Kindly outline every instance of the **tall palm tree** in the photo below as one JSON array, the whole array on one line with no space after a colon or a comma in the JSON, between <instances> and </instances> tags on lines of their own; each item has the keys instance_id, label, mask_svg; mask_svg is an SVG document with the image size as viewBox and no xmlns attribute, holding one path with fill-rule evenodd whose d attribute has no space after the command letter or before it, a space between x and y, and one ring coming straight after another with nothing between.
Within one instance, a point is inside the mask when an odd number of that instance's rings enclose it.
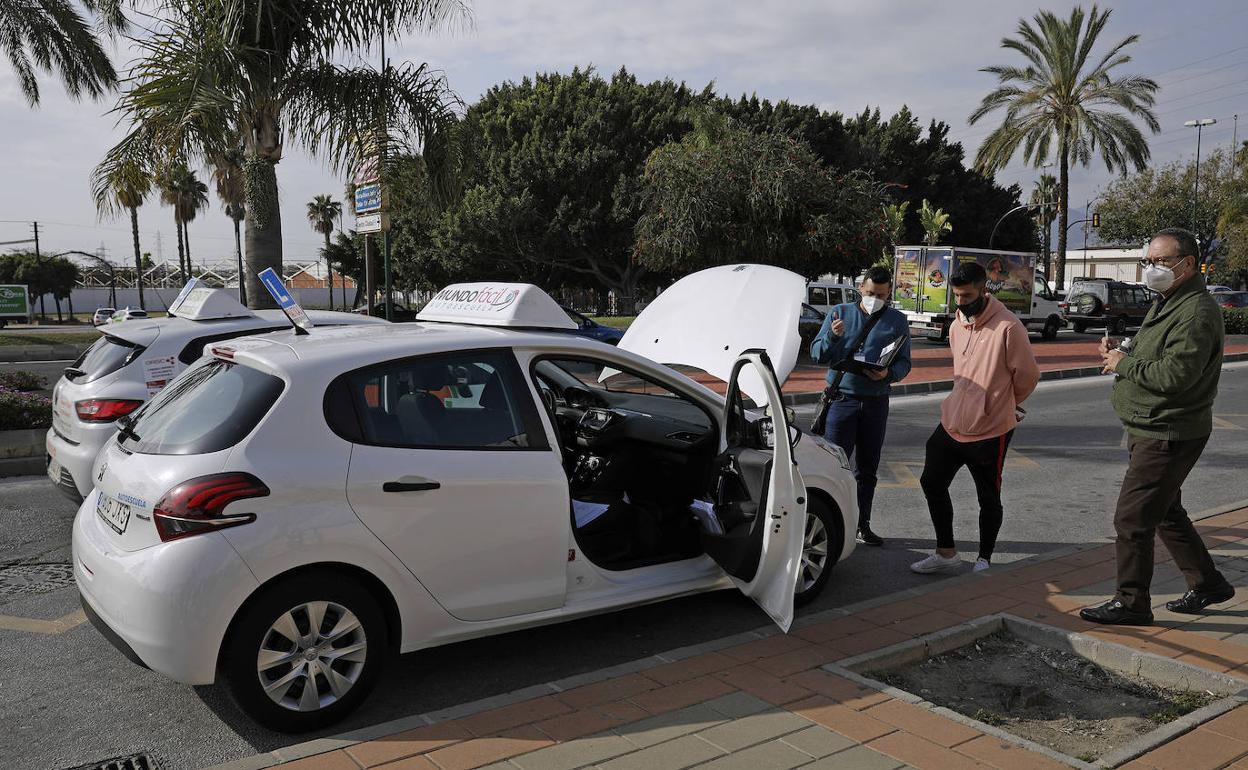
<instances>
[{"instance_id":1,"label":"tall palm tree","mask_svg":"<svg viewBox=\"0 0 1248 770\"><path fill-rule=\"evenodd\" d=\"M130 216L136 275L136 283L140 307L145 309L143 281L143 262L140 245L137 210L144 202L152 187L152 175L147 156L138 152L120 156L111 156L93 169L91 179L93 198L99 214L112 218L127 210Z\"/></svg>"},{"instance_id":2,"label":"tall palm tree","mask_svg":"<svg viewBox=\"0 0 1248 770\"><path fill-rule=\"evenodd\" d=\"M1006 111L1001 125L986 137L978 152L975 165L980 171L994 172L1006 166L1022 145L1024 161L1039 168L1055 150L1058 162L1058 241L1056 257L1056 284L1064 286L1070 162L1088 166L1097 152L1109 171L1144 168L1151 155L1146 138L1131 118L1139 118L1154 134L1161 130L1152 110L1158 85L1152 79L1130 75L1115 77L1112 71L1132 60L1124 50L1140 38L1132 34L1111 47L1099 60L1091 56L1112 12L1092 6L1089 15L1077 6L1065 21L1048 11L1037 12L1032 21L1020 20L1016 38L1003 38L1001 47L1018 52L1027 60L1026 66L993 66L980 70L998 76L999 86L986 96L967 121L972 124L1001 107Z\"/></svg>"},{"instance_id":3,"label":"tall palm tree","mask_svg":"<svg viewBox=\"0 0 1248 770\"><path fill-rule=\"evenodd\" d=\"M93 99L99 98L117 86L117 74L89 19L69 0L4 0L0 5L0 50L13 69L23 94L31 107L38 106L40 94L37 77L39 72L57 73L70 96L76 99L85 95ZM111 32L125 31L127 25L120 7L120 0L81 0L84 10L96 14L104 27Z\"/></svg>"},{"instance_id":4,"label":"tall palm tree","mask_svg":"<svg viewBox=\"0 0 1248 770\"><path fill-rule=\"evenodd\" d=\"M312 201L308 203L306 211L309 222L314 230L324 235L326 252L330 249L331 244L330 237L334 228L334 222L341 215L342 209L341 203L333 200L330 195L316 195ZM327 266L329 285L330 310L333 310L333 273L332 266L327 257Z\"/></svg>"},{"instance_id":5,"label":"tall palm tree","mask_svg":"<svg viewBox=\"0 0 1248 770\"><path fill-rule=\"evenodd\" d=\"M213 176L215 188L218 198L223 204L226 215L232 220L235 240L240 302L246 305L246 292L241 242L240 223L246 216L243 163L244 155L241 148L233 148L213 158Z\"/></svg>"},{"instance_id":6,"label":"tall palm tree","mask_svg":"<svg viewBox=\"0 0 1248 770\"><path fill-rule=\"evenodd\" d=\"M381 38L434 29L469 17L462 0L224 0L185 3L180 0L157 0L156 29L137 43L140 49L129 90L121 97L118 108L135 126L148 128L170 154L184 153L191 159L208 159L241 142L244 150L246 224L247 294L251 307L274 306L256 275L266 267L281 268L282 250L276 167L287 143L292 141L340 172L363 159L362 138L373 137L383 158L434 140L440 148L454 145L435 141L440 134L450 134L459 104L440 73L410 63L380 68L332 63L346 59L357 61ZM459 157L451 148L440 153L450 167Z\"/></svg>"},{"instance_id":7,"label":"tall palm tree","mask_svg":"<svg viewBox=\"0 0 1248 770\"><path fill-rule=\"evenodd\" d=\"M933 208L927 199L923 199L918 212L921 226L925 233L925 244L929 246L935 246L944 234L952 231L953 227L950 221L950 215L939 208Z\"/></svg>"},{"instance_id":8,"label":"tall palm tree","mask_svg":"<svg viewBox=\"0 0 1248 770\"><path fill-rule=\"evenodd\" d=\"M1057 181L1055 177L1049 174L1042 174L1035 184L1033 188L1028 202L1034 207L1033 218L1040 232L1043 246L1043 269L1046 280L1052 279L1050 259L1050 244L1052 224L1056 217L1055 206L1057 199Z\"/></svg>"},{"instance_id":9,"label":"tall palm tree","mask_svg":"<svg viewBox=\"0 0 1248 770\"><path fill-rule=\"evenodd\" d=\"M191 277L191 258L186 223L193 219L198 211L208 205L208 189L185 164L176 162L165 167L157 174L156 183L160 190L162 202L173 208L178 245L180 280L184 283Z\"/></svg>"}]
</instances>

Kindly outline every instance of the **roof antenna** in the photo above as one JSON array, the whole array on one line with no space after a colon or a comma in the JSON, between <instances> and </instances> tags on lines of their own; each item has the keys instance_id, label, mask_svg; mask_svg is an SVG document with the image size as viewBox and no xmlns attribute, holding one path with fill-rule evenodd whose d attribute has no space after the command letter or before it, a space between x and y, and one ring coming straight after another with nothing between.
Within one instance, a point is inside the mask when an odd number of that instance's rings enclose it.
<instances>
[{"instance_id":1,"label":"roof antenna","mask_svg":"<svg viewBox=\"0 0 1248 770\"><path fill-rule=\"evenodd\" d=\"M267 268L258 274L259 279L277 303L293 327L296 336L309 335L309 330L314 324L299 304L293 298L273 268Z\"/></svg>"}]
</instances>

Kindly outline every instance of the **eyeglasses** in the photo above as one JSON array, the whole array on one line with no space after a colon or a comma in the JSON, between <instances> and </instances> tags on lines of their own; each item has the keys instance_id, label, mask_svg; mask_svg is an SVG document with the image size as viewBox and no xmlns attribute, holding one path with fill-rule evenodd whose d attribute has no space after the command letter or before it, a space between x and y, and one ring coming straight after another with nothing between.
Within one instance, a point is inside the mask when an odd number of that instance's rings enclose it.
<instances>
[{"instance_id":1,"label":"eyeglasses","mask_svg":"<svg viewBox=\"0 0 1248 770\"><path fill-rule=\"evenodd\" d=\"M1158 258L1156 259L1142 258L1138 261L1140 266L1146 268L1151 266L1160 265L1167 267L1173 267L1186 258L1187 255L1181 255L1179 256Z\"/></svg>"}]
</instances>

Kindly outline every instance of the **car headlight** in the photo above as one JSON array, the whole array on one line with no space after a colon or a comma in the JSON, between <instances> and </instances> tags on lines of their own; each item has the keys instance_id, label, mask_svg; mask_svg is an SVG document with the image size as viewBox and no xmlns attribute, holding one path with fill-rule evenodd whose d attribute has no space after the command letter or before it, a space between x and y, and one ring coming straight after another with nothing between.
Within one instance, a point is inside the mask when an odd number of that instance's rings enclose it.
<instances>
[{"instance_id":1,"label":"car headlight","mask_svg":"<svg viewBox=\"0 0 1248 770\"><path fill-rule=\"evenodd\" d=\"M849 458L842 448L820 436L811 435L811 438L815 445L832 455L837 459L842 468L848 471L851 469Z\"/></svg>"}]
</instances>

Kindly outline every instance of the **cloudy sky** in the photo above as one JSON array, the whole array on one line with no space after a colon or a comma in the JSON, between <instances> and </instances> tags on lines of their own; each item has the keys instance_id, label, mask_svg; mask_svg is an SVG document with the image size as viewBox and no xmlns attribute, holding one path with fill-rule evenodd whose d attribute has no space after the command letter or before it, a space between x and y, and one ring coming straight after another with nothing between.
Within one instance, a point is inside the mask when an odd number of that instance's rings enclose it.
<instances>
[{"instance_id":1,"label":"cloudy sky","mask_svg":"<svg viewBox=\"0 0 1248 770\"><path fill-rule=\"evenodd\" d=\"M712 81L719 93L788 100L852 114L870 105L890 114L905 104L924 121L945 120L971 156L993 124L991 119L971 128L965 119L995 80L977 68L1022 60L998 46L1022 18L1037 11L1035 0L956 0L942 3L902 0L664 1L472 0L472 29L393 42L392 60L425 62L444 71L456 92L469 104L493 84L538 72L592 65L606 75L623 66L644 79L670 78L699 88ZM108 111L113 103L72 103L51 78L43 80L44 100L37 110L28 109L5 62L0 62L0 221L0 242L29 237L31 220L39 220L43 251L105 249L109 259L127 259L131 252L128 221L98 221L89 194L88 173L123 132ZM1105 42L1136 33L1142 36L1124 70L1152 77L1162 83L1156 113L1163 131L1151 139L1155 161L1164 162L1195 153L1195 130L1182 127L1185 119L1215 117L1219 123L1204 131L1204 146L1230 147L1236 112L1246 117L1239 137L1248 138L1248 6L1241 0L1188 0L1174 3L1116 2ZM287 260L314 260L321 238L307 226L303 205L319 192L341 197L344 182L295 148L289 148L278 169ZM196 262L233 259L232 227L214 198L211 212L192 223L190 233ZM172 211L153 202L139 210L143 249L177 262ZM1109 179L1103 165L1072 171L1072 202L1091 198ZM1027 190L1040 172L1016 163L997 176L1003 184L1020 183ZM114 53L120 65L131 57L124 45ZM1065 15L1070 4L1044 6Z\"/></svg>"}]
</instances>

